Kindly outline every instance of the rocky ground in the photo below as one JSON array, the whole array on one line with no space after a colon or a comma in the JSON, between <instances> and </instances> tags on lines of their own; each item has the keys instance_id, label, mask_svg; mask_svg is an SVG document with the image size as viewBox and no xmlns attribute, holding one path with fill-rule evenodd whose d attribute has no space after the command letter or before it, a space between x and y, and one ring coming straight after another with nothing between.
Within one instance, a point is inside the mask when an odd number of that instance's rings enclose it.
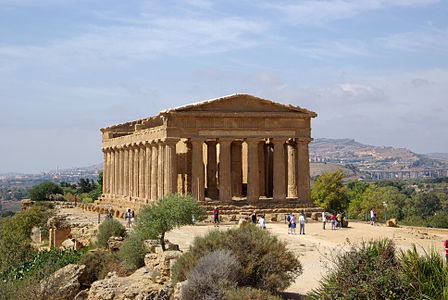
<instances>
[{"instance_id":1,"label":"rocky ground","mask_svg":"<svg viewBox=\"0 0 448 300\"><path fill-rule=\"evenodd\" d=\"M327 230L322 230L322 223L313 221L306 224L306 235L291 235L287 233L287 226L283 223L268 223L266 228L280 239L285 241L290 249L298 255L305 271L290 287L287 291L293 295L305 294L318 286L318 280L332 267L331 256L348 248L351 243L357 243L373 239L390 238L394 240L399 249L409 249L413 243L418 245L421 251L428 250L434 247L439 253L443 254L443 241L448 239L448 230L415 228L409 227L391 228L380 225L374 226L360 222L351 222L348 227L341 230L330 230L327 223ZM204 225L186 226L174 230L167 234L167 239L179 246L181 250L187 250L194 237L202 235L213 229L224 230L238 225L235 224L224 224L217 228L208 223ZM93 222L98 222L98 214L77 209L63 209L63 213L85 217Z\"/></svg>"}]
</instances>

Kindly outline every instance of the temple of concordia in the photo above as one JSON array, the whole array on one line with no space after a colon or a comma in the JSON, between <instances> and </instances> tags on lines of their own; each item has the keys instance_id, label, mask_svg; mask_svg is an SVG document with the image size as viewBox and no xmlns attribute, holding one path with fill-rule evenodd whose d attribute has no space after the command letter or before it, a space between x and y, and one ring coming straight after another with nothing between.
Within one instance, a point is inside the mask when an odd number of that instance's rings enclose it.
<instances>
[{"instance_id":1,"label":"temple of concordia","mask_svg":"<svg viewBox=\"0 0 448 300\"><path fill-rule=\"evenodd\" d=\"M235 94L194 104L162 111L156 116L102 128L102 150L104 154L104 173L103 196L95 202L95 210L103 210L112 207L116 216L121 216L127 207L138 210L142 206L171 193L190 194L206 207L218 206L225 211L233 212L244 209L271 212L284 212L294 209L314 209L310 196L309 142L312 141L310 122L317 114L297 106L281 104L246 94Z\"/></svg>"}]
</instances>

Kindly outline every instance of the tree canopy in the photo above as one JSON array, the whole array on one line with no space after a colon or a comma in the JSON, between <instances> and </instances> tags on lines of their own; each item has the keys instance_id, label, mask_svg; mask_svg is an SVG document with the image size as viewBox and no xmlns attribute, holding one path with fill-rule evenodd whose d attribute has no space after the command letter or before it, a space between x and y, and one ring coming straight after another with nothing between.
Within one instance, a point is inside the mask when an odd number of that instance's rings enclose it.
<instances>
[{"instance_id":1,"label":"tree canopy","mask_svg":"<svg viewBox=\"0 0 448 300\"><path fill-rule=\"evenodd\" d=\"M201 220L205 216L205 212L203 208L199 206L198 201L189 195L170 194L159 200L153 204L144 207L137 218L137 223L135 229L137 234L146 239L159 239L163 250L165 250L165 233L170 231L176 227L191 224L193 224L193 217L197 220Z\"/></svg>"},{"instance_id":2,"label":"tree canopy","mask_svg":"<svg viewBox=\"0 0 448 300\"><path fill-rule=\"evenodd\" d=\"M346 188L343 183L344 174L341 170L337 170L333 172L326 172L317 178L313 185L311 192L311 196L314 202L325 210L333 212L339 212L345 210L348 206L348 199L347 192Z\"/></svg>"},{"instance_id":3,"label":"tree canopy","mask_svg":"<svg viewBox=\"0 0 448 300\"><path fill-rule=\"evenodd\" d=\"M60 185L50 181L46 181L34 186L28 191L28 195L31 200L35 201L50 200L50 195L60 194L64 194L63 190Z\"/></svg>"}]
</instances>

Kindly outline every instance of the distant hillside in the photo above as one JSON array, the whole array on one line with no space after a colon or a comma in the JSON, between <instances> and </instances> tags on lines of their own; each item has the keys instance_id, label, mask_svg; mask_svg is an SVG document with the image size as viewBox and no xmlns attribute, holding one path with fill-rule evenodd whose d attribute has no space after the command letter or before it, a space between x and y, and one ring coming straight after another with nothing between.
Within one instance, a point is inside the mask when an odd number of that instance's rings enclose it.
<instances>
[{"instance_id":1,"label":"distant hillside","mask_svg":"<svg viewBox=\"0 0 448 300\"><path fill-rule=\"evenodd\" d=\"M433 177L439 177L448 176L448 154L435 154L427 155L417 154L405 148L399 148L380 146L375 146L362 144L352 139L329 139L324 138L314 140L310 145L310 161L316 163L334 163L346 168L359 172L364 177L368 177L381 179L390 178L407 179Z\"/></svg>"}]
</instances>

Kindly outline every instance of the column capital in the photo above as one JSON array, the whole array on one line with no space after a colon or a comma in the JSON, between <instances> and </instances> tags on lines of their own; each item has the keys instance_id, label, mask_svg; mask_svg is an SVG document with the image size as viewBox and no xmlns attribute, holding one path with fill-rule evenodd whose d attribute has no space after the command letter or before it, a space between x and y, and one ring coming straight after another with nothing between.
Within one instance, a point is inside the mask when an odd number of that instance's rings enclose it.
<instances>
[{"instance_id":1,"label":"column capital","mask_svg":"<svg viewBox=\"0 0 448 300\"><path fill-rule=\"evenodd\" d=\"M296 142L302 144L308 144L315 139L311 138L296 138Z\"/></svg>"},{"instance_id":2,"label":"column capital","mask_svg":"<svg viewBox=\"0 0 448 300\"><path fill-rule=\"evenodd\" d=\"M218 137L218 142L221 144L227 144L227 143L229 144L235 140L234 138L230 137L220 137L219 139Z\"/></svg>"},{"instance_id":3,"label":"column capital","mask_svg":"<svg viewBox=\"0 0 448 300\"><path fill-rule=\"evenodd\" d=\"M176 144L180 139L181 138L173 137L167 137L161 140L164 144Z\"/></svg>"},{"instance_id":4,"label":"column capital","mask_svg":"<svg viewBox=\"0 0 448 300\"><path fill-rule=\"evenodd\" d=\"M189 139L191 143L204 143L206 140L206 138L200 137L193 137Z\"/></svg>"}]
</instances>

